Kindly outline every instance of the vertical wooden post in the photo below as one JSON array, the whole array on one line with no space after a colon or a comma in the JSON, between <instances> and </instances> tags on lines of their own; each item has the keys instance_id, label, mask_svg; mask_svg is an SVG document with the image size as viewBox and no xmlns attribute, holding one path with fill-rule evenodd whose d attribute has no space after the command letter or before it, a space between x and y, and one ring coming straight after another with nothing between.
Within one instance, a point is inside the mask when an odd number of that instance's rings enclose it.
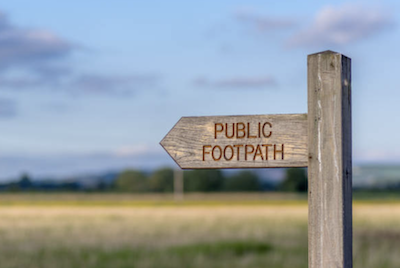
<instances>
[{"instance_id":1,"label":"vertical wooden post","mask_svg":"<svg viewBox=\"0 0 400 268\"><path fill-rule=\"evenodd\" d=\"M309 180L308 198L309 206L309 258L309 268L352 268L352 154L351 121L351 59L338 53L329 51L308 55L308 128L309 164L308 168Z\"/></svg>"},{"instance_id":2,"label":"vertical wooden post","mask_svg":"<svg viewBox=\"0 0 400 268\"><path fill-rule=\"evenodd\" d=\"M179 201L183 200L184 185L183 176L183 170L181 169L175 169L174 172L174 195L175 201Z\"/></svg>"}]
</instances>

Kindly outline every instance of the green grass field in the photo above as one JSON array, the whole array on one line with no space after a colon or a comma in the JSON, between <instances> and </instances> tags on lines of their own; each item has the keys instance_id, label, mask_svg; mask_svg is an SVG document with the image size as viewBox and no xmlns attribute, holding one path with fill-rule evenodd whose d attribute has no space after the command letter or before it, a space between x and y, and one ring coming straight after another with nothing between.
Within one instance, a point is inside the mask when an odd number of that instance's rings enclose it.
<instances>
[{"instance_id":1,"label":"green grass field","mask_svg":"<svg viewBox=\"0 0 400 268\"><path fill-rule=\"evenodd\" d=\"M63 194L26 194L12 195L0 195L0 268L40 268L79 267L92 268L111 267L115 268L130 267L166 267L201 268L246 267L307 267L307 201L304 195L269 194L197 195L187 196L184 202L175 202L170 195ZM400 201L394 196L385 199L361 196L354 202L354 267L365 268L400 267Z\"/></svg>"}]
</instances>

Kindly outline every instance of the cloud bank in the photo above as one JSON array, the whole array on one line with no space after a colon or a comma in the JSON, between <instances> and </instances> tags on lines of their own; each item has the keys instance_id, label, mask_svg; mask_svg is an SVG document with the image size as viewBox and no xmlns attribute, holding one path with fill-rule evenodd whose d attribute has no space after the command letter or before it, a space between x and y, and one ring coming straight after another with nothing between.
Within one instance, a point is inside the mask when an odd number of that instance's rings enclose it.
<instances>
[{"instance_id":1,"label":"cloud bank","mask_svg":"<svg viewBox=\"0 0 400 268\"><path fill-rule=\"evenodd\" d=\"M345 4L338 6L326 6L317 11L311 22L307 25L297 18L285 17L276 17L261 15L253 9L239 9L235 14L235 18L249 29L264 34L275 31L279 31L284 36L282 42L291 48L306 47L317 47L342 46L368 40L394 28L395 22L391 13L383 8L367 6L359 4Z\"/></svg>"},{"instance_id":2,"label":"cloud bank","mask_svg":"<svg viewBox=\"0 0 400 268\"><path fill-rule=\"evenodd\" d=\"M379 9L368 8L358 5L351 5L347 4L339 7L328 6L320 10L316 15L311 25L295 34L288 42L290 47L313 46L340 46L349 44L368 39L388 30L394 26L394 22L390 14Z\"/></svg>"},{"instance_id":3,"label":"cloud bank","mask_svg":"<svg viewBox=\"0 0 400 268\"><path fill-rule=\"evenodd\" d=\"M129 74L121 75L93 73L77 73L76 68L64 61L69 58L77 51L81 50L80 46L69 41L47 30L20 27L12 23L6 14L0 11L0 88L3 90L47 90L52 91L56 90L60 91L71 92L75 95L117 95L141 91L145 89L154 88L158 85L159 80L159 76L154 74Z\"/></svg>"},{"instance_id":4,"label":"cloud bank","mask_svg":"<svg viewBox=\"0 0 400 268\"><path fill-rule=\"evenodd\" d=\"M72 53L77 47L53 33L46 30L23 28L12 24L6 14L0 11L0 68L23 67L33 68L37 64L66 57Z\"/></svg>"}]
</instances>

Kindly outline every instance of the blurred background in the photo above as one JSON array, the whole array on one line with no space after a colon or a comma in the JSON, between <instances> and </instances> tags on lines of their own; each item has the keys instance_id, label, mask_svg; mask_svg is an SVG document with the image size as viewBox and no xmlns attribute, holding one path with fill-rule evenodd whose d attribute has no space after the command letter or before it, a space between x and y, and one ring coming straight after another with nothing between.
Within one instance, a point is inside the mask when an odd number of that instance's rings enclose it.
<instances>
[{"instance_id":1,"label":"blurred background","mask_svg":"<svg viewBox=\"0 0 400 268\"><path fill-rule=\"evenodd\" d=\"M12 0L0 4L0 189L0 267L307 267L307 173L305 169L211 170L181 172L158 143L182 116L307 113L307 55L329 49L352 57L354 229L354 267L399 267L400 228L400 140L398 75L400 3L394 0L376 1L316 1L286 2L249 0L245 1L228 0L192 2L182 1L89 1Z\"/></svg>"}]
</instances>

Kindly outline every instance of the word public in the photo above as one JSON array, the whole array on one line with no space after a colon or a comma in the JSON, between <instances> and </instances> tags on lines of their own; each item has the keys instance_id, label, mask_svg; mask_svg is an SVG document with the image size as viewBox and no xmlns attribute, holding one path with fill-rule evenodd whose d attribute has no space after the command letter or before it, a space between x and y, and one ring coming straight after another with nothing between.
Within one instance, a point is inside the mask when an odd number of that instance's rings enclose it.
<instances>
[{"instance_id":1,"label":"word public","mask_svg":"<svg viewBox=\"0 0 400 268\"><path fill-rule=\"evenodd\" d=\"M214 144L203 145L202 152L202 160L204 161L212 159L214 161L226 160L227 161L235 160L240 161L253 161L260 160L264 161L281 159L284 160L284 144L278 144L260 143L256 144L252 143L242 143L223 145ZM214 140L223 139L234 139L238 140L245 139L263 139L270 138L273 134L271 122L258 122L255 126L248 122L247 123L239 122L237 123L214 123Z\"/></svg>"}]
</instances>

